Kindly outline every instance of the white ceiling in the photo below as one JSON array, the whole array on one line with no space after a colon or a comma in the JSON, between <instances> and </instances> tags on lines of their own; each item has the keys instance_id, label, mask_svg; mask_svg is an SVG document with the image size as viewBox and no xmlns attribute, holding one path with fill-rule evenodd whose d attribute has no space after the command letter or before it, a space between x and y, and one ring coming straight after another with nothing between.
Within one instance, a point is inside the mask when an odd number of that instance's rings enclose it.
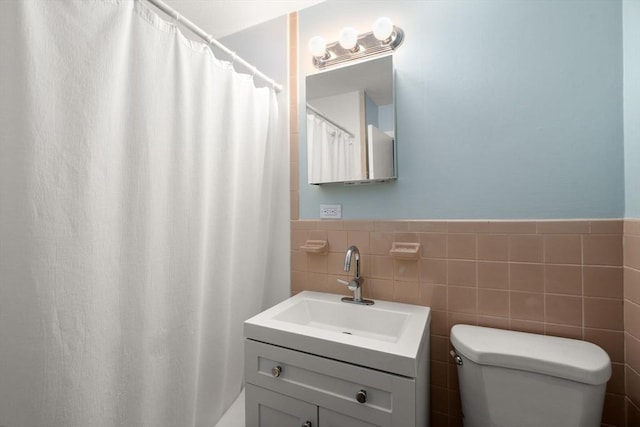
<instances>
[{"instance_id":1,"label":"white ceiling","mask_svg":"<svg viewBox=\"0 0 640 427\"><path fill-rule=\"evenodd\" d=\"M325 0L163 0L182 15L200 27L207 33L216 38L220 38L238 31L272 19L310 6L319 3Z\"/></svg>"}]
</instances>

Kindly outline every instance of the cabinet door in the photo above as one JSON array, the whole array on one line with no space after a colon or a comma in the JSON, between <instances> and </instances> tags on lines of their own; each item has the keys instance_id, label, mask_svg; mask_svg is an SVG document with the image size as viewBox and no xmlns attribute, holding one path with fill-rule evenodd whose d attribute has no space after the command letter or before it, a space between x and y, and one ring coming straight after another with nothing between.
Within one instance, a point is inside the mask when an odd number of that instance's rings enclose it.
<instances>
[{"instance_id":1,"label":"cabinet door","mask_svg":"<svg viewBox=\"0 0 640 427\"><path fill-rule=\"evenodd\" d=\"M378 425L359 420L355 418L346 415L331 411L325 408L319 408L319 419L321 423L321 427L379 427Z\"/></svg>"},{"instance_id":2,"label":"cabinet door","mask_svg":"<svg viewBox=\"0 0 640 427\"><path fill-rule=\"evenodd\" d=\"M317 406L295 399L280 394L251 384L246 384L246 425L253 427L318 427L318 421Z\"/></svg>"}]
</instances>

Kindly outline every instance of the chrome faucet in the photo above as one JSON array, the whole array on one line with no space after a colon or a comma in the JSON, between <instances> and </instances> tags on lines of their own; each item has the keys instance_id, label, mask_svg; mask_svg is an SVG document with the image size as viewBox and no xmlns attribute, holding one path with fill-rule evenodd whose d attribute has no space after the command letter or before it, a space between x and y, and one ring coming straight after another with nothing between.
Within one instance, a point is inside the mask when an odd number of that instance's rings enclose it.
<instances>
[{"instance_id":1,"label":"chrome faucet","mask_svg":"<svg viewBox=\"0 0 640 427\"><path fill-rule=\"evenodd\" d=\"M353 279L349 281L338 279L338 282L347 286L350 290L354 292L354 297L343 297L341 301L358 304L369 305L375 304L373 300L367 300L362 298L362 283L364 279L360 275L360 254L358 248L352 245L347 250L344 265L344 271L349 272L351 268L351 264L352 258L355 258L355 270Z\"/></svg>"}]
</instances>

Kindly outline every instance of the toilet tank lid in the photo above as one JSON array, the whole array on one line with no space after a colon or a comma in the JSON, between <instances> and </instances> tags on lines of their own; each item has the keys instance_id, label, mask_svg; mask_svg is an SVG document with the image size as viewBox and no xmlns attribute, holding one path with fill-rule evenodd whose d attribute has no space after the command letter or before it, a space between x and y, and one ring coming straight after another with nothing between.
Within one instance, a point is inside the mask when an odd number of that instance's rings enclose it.
<instances>
[{"instance_id":1,"label":"toilet tank lid","mask_svg":"<svg viewBox=\"0 0 640 427\"><path fill-rule=\"evenodd\" d=\"M608 381L611 375L611 363L608 354L597 345L579 340L467 325L454 325L451 330L451 342L457 352L474 362L480 364L529 371L594 385L602 384Z\"/></svg>"}]
</instances>

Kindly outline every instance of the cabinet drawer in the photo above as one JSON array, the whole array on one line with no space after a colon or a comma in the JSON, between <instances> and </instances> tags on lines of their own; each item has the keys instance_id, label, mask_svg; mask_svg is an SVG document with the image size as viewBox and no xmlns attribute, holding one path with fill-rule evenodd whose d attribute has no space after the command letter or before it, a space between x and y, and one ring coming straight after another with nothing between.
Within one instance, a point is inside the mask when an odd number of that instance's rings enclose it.
<instances>
[{"instance_id":1,"label":"cabinet drawer","mask_svg":"<svg viewBox=\"0 0 640 427\"><path fill-rule=\"evenodd\" d=\"M333 410L379 426L404 425L415 425L415 380L301 352L247 339L245 343L245 368L246 382L326 408ZM357 395L361 390L366 391L366 402L362 403L358 402ZM280 372L272 371L280 367Z\"/></svg>"}]
</instances>

